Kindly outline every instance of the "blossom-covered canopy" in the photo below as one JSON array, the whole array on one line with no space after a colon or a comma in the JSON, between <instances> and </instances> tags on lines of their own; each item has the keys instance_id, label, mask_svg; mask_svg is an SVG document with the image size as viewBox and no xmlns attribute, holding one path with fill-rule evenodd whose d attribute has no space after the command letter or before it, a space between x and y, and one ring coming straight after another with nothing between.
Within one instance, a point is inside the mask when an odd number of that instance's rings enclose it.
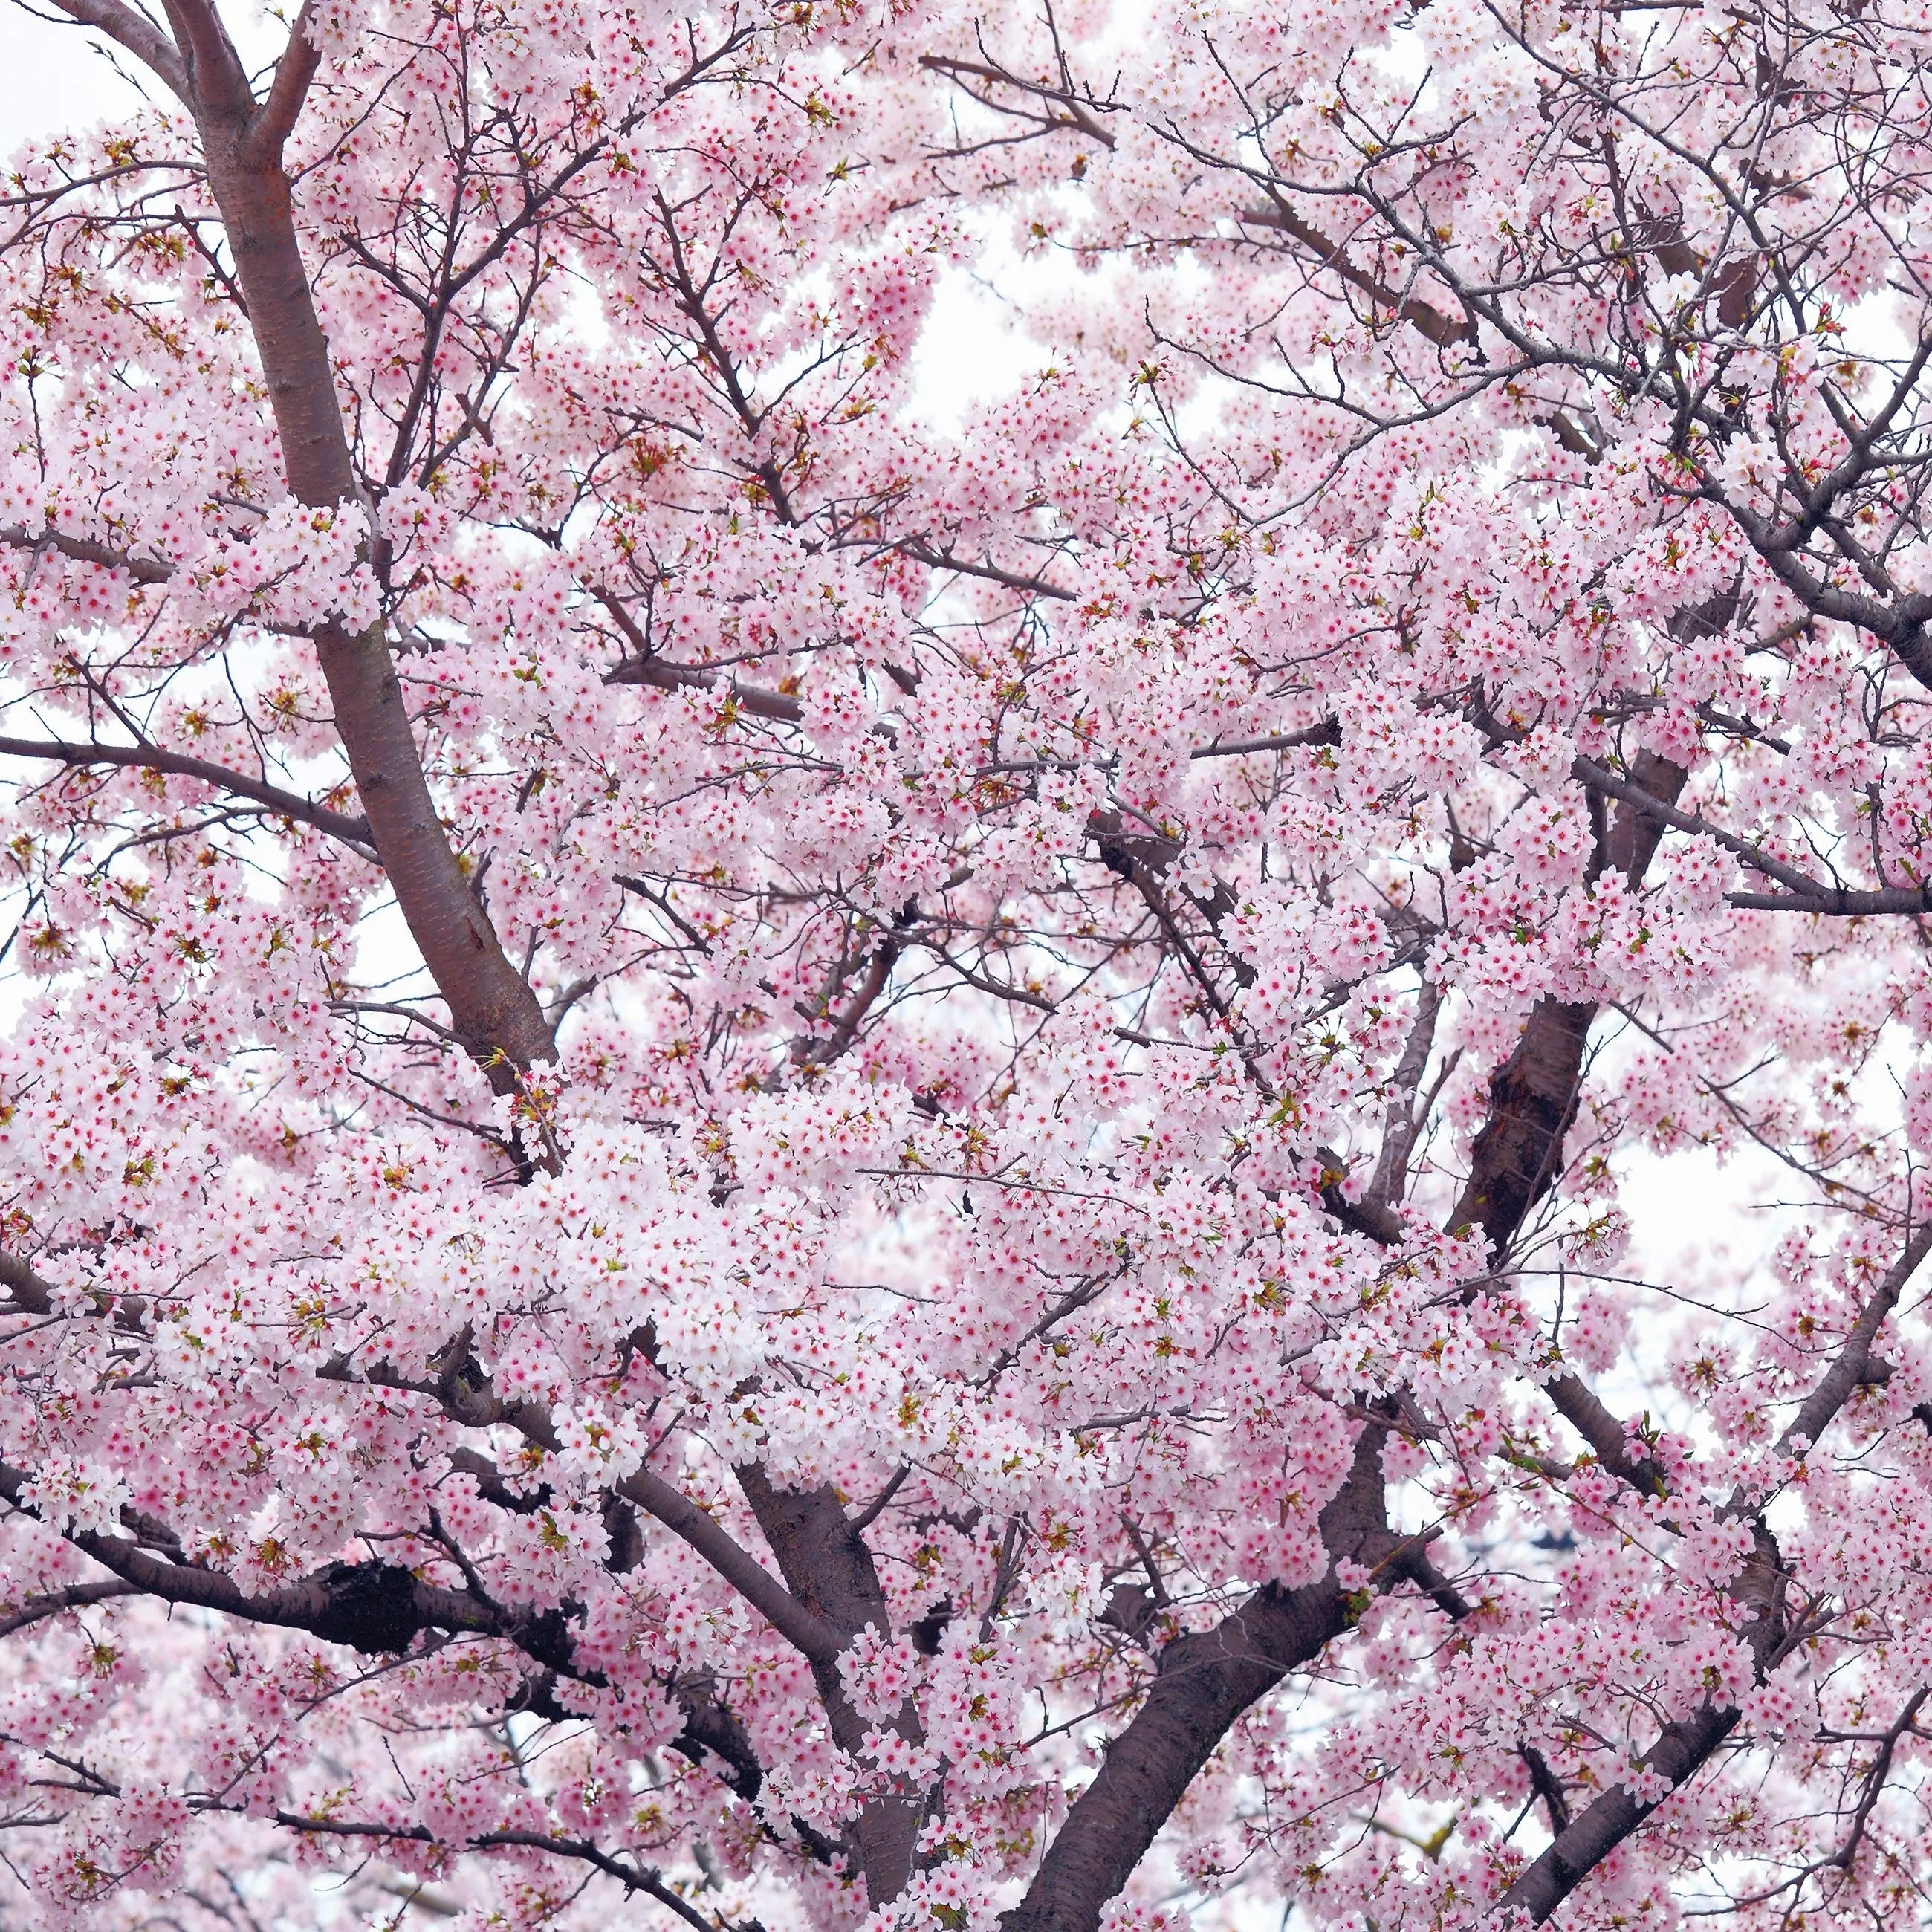
<instances>
[{"instance_id":1,"label":"blossom-covered canopy","mask_svg":"<svg viewBox=\"0 0 1932 1932\"><path fill-rule=\"evenodd\" d=\"M1916 1925L1925 1916L1932 1616L1932 1339L1922 1316L1932 1035L1932 16L1900 0L742 1L310 0L291 24L213 0L55 0L140 86L116 120L16 152L0 206L0 778L8 793L0 1086L0 1917L42 1928L820 1928L1034 1932L1296 1924L1316 1932Z\"/></svg>"}]
</instances>

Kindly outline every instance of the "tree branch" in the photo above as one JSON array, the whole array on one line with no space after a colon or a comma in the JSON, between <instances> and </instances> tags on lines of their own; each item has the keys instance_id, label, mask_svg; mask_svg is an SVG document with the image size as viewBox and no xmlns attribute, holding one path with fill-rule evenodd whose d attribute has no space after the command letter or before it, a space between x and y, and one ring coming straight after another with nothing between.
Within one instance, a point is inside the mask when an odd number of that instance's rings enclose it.
<instances>
[{"instance_id":1,"label":"tree branch","mask_svg":"<svg viewBox=\"0 0 1932 1932\"><path fill-rule=\"evenodd\" d=\"M1174 1639L1162 1649L1154 1678L1132 1722L1109 1745L1097 1776L1080 1796L1046 1853L1022 1903L1001 1918L1002 1932L1096 1932L1103 1906L1120 1891L1192 1782L1237 1718L1290 1672L1312 1662L1350 1624L1349 1601L1332 1570L1318 1582L1292 1590L1271 1583L1256 1592L1210 1630ZM1403 1544L1388 1529L1380 1456L1386 1427L1372 1422L1358 1437L1349 1478L1320 1517L1324 1543L1333 1556L1381 1564Z\"/></svg>"},{"instance_id":2,"label":"tree branch","mask_svg":"<svg viewBox=\"0 0 1932 1932\"><path fill-rule=\"evenodd\" d=\"M340 737L382 862L412 939L450 1012L452 1026L502 1094L520 1091L518 1070L554 1057L553 1034L533 990L509 960L458 861L428 785L382 623L353 632L334 617L317 626L314 637ZM254 146L254 100L211 0L167 0L170 18L186 48L208 182L222 216L261 362L290 490L304 505L344 512L367 508L344 425L332 357L319 320L296 230L290 182L279 162L266 158Z\"/></svg>"},{"instance_id":3,"label":"tree branch","mask_svg":"<svg viewBox=\"0 0 1932 1932\"><path fill-rule=\"evenodd\" d=\"M1534 1007L1516 1049L1492 1079L1490 1113L1472 1147L1471 1171L1448 1225L1480 1228L1498 1259L1561 1172L1562 1141L1576 1111L1588 1036L1598 1009L1594 1004L1544 1000ZM1647 870L1688 775L1682 767L1646 752L1634 763L1639 782L1633 784L1580 759L1573 769L1589 784L1600 770L1625 808L1606 831L1597 862L1612 866L1634 884Z\"/></svg>"},{"instance_id":4,"label":"tree branch","mask_svg":"<svg viewBox=\"0 0 1932 1932\"><path fill-rule=\"evenodd\" d=\"M309 825L358 849L365 856L375 857L374 838L368 820L352 818L212 762L147 745L126 747L97 743L74 744L0 736L0 756L58 763L79 770L103 766L144 770L193 778L236 796L248 800L286 819Z\"/></svg>"},{"instance_id":5,"label":"tree branch","mask_svg":"<svg viewBox=\"0 0 1932 1932\"><path fill-rule=\"evenodd\" d=\"M626 658L604 677L605 683L640 685L668 691L688 689L710 692L723 686L729 701L743 713L776 722L795 724L802 722L804 710L797 698L742 684L728 673L673 664L654 657Z\"/></svg>"},{"instance_id":6,"label":"tree branch","mask_svg":"<svg viewBox=\"0 0 1932 1932\"><path fill-rule=\"evenodd\" d=\"M212 116L226 117L247 114L254 106L247 75L213 0L161 0L185 67L191 93L190 102L200 120Z\"/></svg>"},{"instance_id":7,"label":"tree branch","mask_svg":"<svg viewBox=\"0 0 1932 1932\"><path fill-rule=\"evenodd\" d=\"M1780 1437L1772 1454L1781 1456L1799 1454L1799 1444L1814 1447L1853 1392L1866 1382L1876 1334L1895 1306L1906 1284L1932 1250L1932 1222L1929 1222L1910 1238L1903 1253L1866 1303L1830 1369Z\"/></svg>"},{"instance_id":8,"label":"tree branch","mask_svg":"<svg viewBox=\"0 0 1932 1932\"><path fill-rule=\"evenodd\" d=\"M720 1922L704 1916L665 1882L657 1868L626 1863L589 1841L522 1830L507 1829L482 1832L462 1841L470 1848L483 1850L514 1848L538 1851L586 1863L622 1883L628 1891L642 1892L665 1906L698 1932L722 1932ZM317 1834L393 1843L432 1846L442 1843L424 1827L344 1820L328 1816L302 1814L279 1809L274 1814L277 1822L286 1828ZM756 1919L724 1924L723 1932L761 1932Z\"/></svg>"},{"instance_id":9,"label":"tree branch","mask_svg":"<svg viewBox=\"0 0 1932 1932\"><path fill-rule=\"evenodd\" d=\"M194 106L192 91L185 67L175 46L138 11L117 0L53 0L58 9L77 23L94 28L148 68L185 106Z\"/></svg>"},{"instance_id":10,"label":"tree branch","mask_svg":"<svg viewBox=\"0 0 1932 1932\"><path fill-rule=\"evenodd\" d=\"M118 1578L110 1580L75 1584L25 1600L10 1610L0 1611L0 1637L6 1636L33 1623L80 1608L108 1600L139 1594L136 1585Z\"/></svg>"},{"instance_id":11,"label":"tree branch","mask_svg":"<svg viewBox=\"0 0 1932 1932\"><path fill-rule=\"evenodd\" d=\"M838 1628L816 1609L801 1601L698 1504L646 1468L619 1484L619 1492L686 1543L814 1666L833 1669L845 1639Z\"/></svg>"},{"instance_id":12,"label":"tree branch","mask_svg":"<svg viewBox=\"0 0 1932 1932\"><path fill-rule=\"evenodd\" d=\"M37 535L18 525L0 526L0 546L36 552L46 550L106 570L125 572L141 584L153 585L166 583L175 575L175 566L162 560L135 558L100 544L50 530Z\"/></svg>"},{"instance_id":13,"label":"tree branch","mask_svg":"<svg viewBox=\"0 0 1932 1932\"><path fill-rule=\"evenodd\" d=\"M286 47L278 62L268 94L253 118L248 131L248 152L257 164L279 164L285 143L295 127L320 60L320 51L309 36L314 0L305 0L290 32Z\"/></svg>"}]
</instances>

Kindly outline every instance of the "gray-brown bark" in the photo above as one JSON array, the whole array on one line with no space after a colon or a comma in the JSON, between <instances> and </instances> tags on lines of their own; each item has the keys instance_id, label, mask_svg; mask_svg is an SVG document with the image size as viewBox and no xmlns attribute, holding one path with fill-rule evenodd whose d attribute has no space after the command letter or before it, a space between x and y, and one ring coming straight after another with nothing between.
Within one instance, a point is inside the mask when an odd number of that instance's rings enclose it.
<instances>
[{"instance_id":1,"label":"gray-brown bark","mask_svg":"<svg viewBox=\"0 0 1932 1932\"><path fill-rule=\"evenodd\" d=\"M1110 1747L1106 1760L1050 1845L1024 1900L1001 1920L1006 1932L1094 1932L1103 1905L1121 1891L1185 1792L1238 1718L1293 1670L1310 1664L1348 1627L1346 1598L1332 1577L1295 1591L1266 1586L1209 1631L1175 1639L1162 1651L1158 1674L1132 1724Z\"/></svg>"},{"instance_id":2,"label":"gray-brown bark","mask_svg":"<svg viewBox=\"0 0 1932 1932\"><path fill-rule=\"evenodd\" d=\"M1666 1724L1641 1761L1642 1768L1667 1781L1667 1790L1656 1799L1639 1800L1622 1784L1613 1784L1566 1826L1497 1900L1498 1912L1521 1911L1538 1924L1546 1922L1590 1872L1643 1823L1667 1796L1705 1765L1736 1726L1741 1714L1736 1708L1709 1704ZM1739 1610L1736 1628L1750 1655L1754 1675L1760 1681L1777 1658L1789 1634L1784 1611L1784 1576L1777 1547L1761 1522L1755 1526L1755 1548L1741 1576L1727 1592Z\"/></svg>"}]
</instances>

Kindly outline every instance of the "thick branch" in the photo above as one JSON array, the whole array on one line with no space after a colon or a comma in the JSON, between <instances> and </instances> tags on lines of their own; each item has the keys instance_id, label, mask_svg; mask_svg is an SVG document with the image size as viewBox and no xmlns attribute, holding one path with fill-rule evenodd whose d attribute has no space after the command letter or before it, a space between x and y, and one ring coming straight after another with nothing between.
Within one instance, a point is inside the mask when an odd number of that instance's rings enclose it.
<instances>
[{"instance_id":1,"label":"thick branch","mask_svg":"<svg viewBox=\"0 0 1932 1932\"><path fill-rule=\"evenodd\" d=\"M139 583L152 585L168 582L175 574L175 566L160 560L136 558L100 544L50 530L35 534L20 525L0 526L0 546L35 552L50 551L70 560L110 571L125 572Z\"/></svg>"},{"instance_id":2,"label":"thick branch","mask_svg":"<svg viewBox=\"0 0 1932 1932\"><path fill-rule=\"evenodd\" d=\"M1478 338L1473 320L1456 320L1429 303L1402 295L1349 260L1343 249L1295 213L1284 201L1276 200L1268 208L1246 212L1240 218L1253 225L1279 230L1319 256L1319 267L1332 270L1343 282L1370 298L1397 322L1407 322L1438 349L1460 343L1474 347Z\"/></svg>"},{"instance_id":3,"label":"thick branch","mask_svg":"<svg viewBox=\"0 0 1932 1932\"><path fill-rule=\"evenodd\" d=\"M617 1492L684 1540L811 1662L835 1660L844 1641L838 1628L791 1596L780 1582L698 1504L646 1467L617 1485ZM369 1366L360 1378L374 1387L406 1389L434 1400L452 1419L470 1428L510 1427L540 1448L554 1451L560 1442L548 1411L532 1401L503 1402L469 1354L466 1337L451 1349L452 1364L436 1383L410 1382L379 1362ZM345 1363L332 1363L320 1372L326 1378L346 1382L357 1379Z\"/></svg>"},{"instance_id":4,"label":"thick branch","mask_svg":"<svg viewBox=\"0 0 1932 1932\"><path fill-rule=\"evenodd\" d=\"M1661 1492L1661 1479L1657 1470L1636 1462L1630 1454L1624 1426L1580 1378L1566 1370L1545 1384L1546 1393L1552 1406L1588 1443L1600 1465L1634 1490L1647 1495Z\"/></svg>"},{"instance_id":5,"label":"thick branch","mask_svg":"<svg viewBox=\"0 0 1932 1932\"><path fill-rule=\"evenodd\" d=\"M1500 1257L1536 1204L1550 1190L1561 1168L1562 1142L1576 1110L1588 1036L1598 1010L1594 1004L1544 1000L1533 1009L1516 1048L1491 1082L1490 1112L1472 1148L1470 1174L1450 1219L1451 1228L1478 1227L1487 1238L1493 1255Z\"/></svg>"},{"instance_id":6,"label":"thick branch","mask_svg":"<svg viewBox=\"0 0 1932 1932\"><path fill-rule=\"evenodd\" d=\"M815 1666L833 1668L844 1640L841 1630L816 1608L800 1600L699 1506L647 1468L630 1477L619 1487L621 1493L687 1544Z\"/></svg>"},{"instance_id":7,"label":"thick branch","mask_svg":"<svg viewBox=\"0 0 1932 1932\"><path fill-rule=\"evenodd\" d=\"M1812 884L1802 892L1779 894L1740 891L1726 894L1726 904L1735 910L1797 913L1815 916L1852 918L1932 915L1932 880L1924 886L1862 890Z\"/></svg>"},{"instance_id":8,"label":"thick branch","mask_svg":"<svg viewBox=\"0 0 1932 1932\"><path fill-rule=\"evenodd\" d=\"M247 114L254 106L247 74L213 0L160 0L188 71L196 116Z\"/></svg>"},{"instance_id":9,"label":"thick branch","mask_svg":"<svg viewBox=\"0 0 1932 1932\"><path fill-rule=\"evenodd\" d=\"M1003 1932L1096 1932L1102 1906L1122 1888L1192 1782L1236 1720L1292 1670L1310 1664L1350 1623L1348 1599L1332 1571L1320 1582L1293 1590L1270 1584L1255 1592L1211 1630L1178 1638L1165 1646L1145 1700L1126 1730L1112 1742L1096 1778L1081 1796L1047 1851L1022 1902L1002 1917ZM1372 1423L1358 1439L1350 1478L1321 1516L1323 1540L1331 1556L1378 1563L1390 1556L1400 1542L1388 1531L1380 1460L1385 1430Z\"/></svg>"},{"instance_id":10,"label":"thick branch","mask_svg":"<svg viewBox=\"0 0 1932 1932\"><path fill-rule=\"evenodd\" d=\"M1932 1222L1912 1235L1902 1255L1867 1302L1829 1370L1780 1437L1774 1453L1781 1456L1801 1453L1801 1447L1815 1446L1852 1393L1868 1379L1873 1347L1880 1330L1895 1306L1905 1286L1932 1249Z\"/></svg>"},{"instance_id":11,"label":"thick branch","mask_svg":"<svg viewBox=\"0 0 1932 1932\"><path fill-rule=\"evenodd\" d=\"M830 1485L805 1492L778 1489L754 1465L736 1470L740 1485L795 1598L841 1631L840 1647L867 1627L890 1636L890 1617L872 1553ZM876 1797L866 1804L849 1829L872 1905L882 1906L900 1892L910 1877L922 1800L916 1792ZM814 1678L836 1742L848 1753L860 1750L872 1725L850 1706L840 1679L835 1657L812 1659ZM916 1715L908 1705L894 1726L908 1738L917 1736Z\"/></svg>"},{"instance_id":12,"label":"thick branch","mask_svg":"<svg viewBox=\"0 0 1932 1932\"><path fill-rule=\"evenodd\" d=\"M1748 841L1676 806L1673 798L1684 780L1680 774L1670 796L1660 796L1653 784L1628 780L1601 764L1580 758L1573 761L1571 770L1580 782L1623 802L1651 826L1650 842L1652 850L1665 826L1712 838L1751 868L1784 884L1799 896L1828 901L1833 890L1814 882L1802 872L1764 853ZM1654 773L1660 760L1650 760L1647 770Z\"/></svg>"},{"instance_id":13,"label":"thick branch","mask_svg":"<svg viewBox=\"0 0 1932 1932\"><path fill-rule=\"evenodd\" d=\"M1559 1833L1539 1858L1504 1892L1495 1909L1497 1912L1521 1911L1538 1924L1546 1921L1582 1880L1644 1822L1662 1802L1640 1802L1618 1784L1594 1802ZM1706 1707L1691 1718L1669 1725L1642 1760L1642 1768L1667 1778L1672 1792L1702 1766L1737 1725L1738 1712Z\"/></svg>"},{"instance_id":14,"label":"thick branch","mask_svg":"<svg viewBox=\"0 0 1932 1932\"><path fill-rule=\"evenodd\" d=\"M1522 1910L1538 1923L1546 1919L1593 1868L1639 1828L1661 1801L1641 1803L1618 1784L1609 1790L1569 1826L1502 1897L1497 1910ZM1778 1439L1774 1454L1789 1456L1816 1443L1856 1388L1868 1379L1875 1339L1910 1279L1932 1250L1932 1226L1916 1232L1865 1304L1829 1368ZM1726 1593L1744 1612L1741 1632L1750 1652L1754 1679L1762 1683L1786 1639L1783 1574L1775 1546L1760 1520L1754 1523L1754 1552ZM1706 1763L1738 1723L1738 1710L1709 1706L1666 1726L1642 1764L1666 1778L1675 1791ZM1736 1520L1750 1516L1756 1505L1750 1495L1741 1491L1725 1506L1724 1516Z\"/></svg>"},{"instance_id":15,"label":"thick branch","mask_svg":"<svg viewBox=\"0 0 1932 1932\"><path fill-rule=\"evenodd\" d=\"M1576 1109L1588 1036L1598 1009L1592 1004L1545 1000L1534 1007L1515 1051L1492 1079L1490 1114L1472 1148L1471 1171L1449 1225L1479 1227L1499 1258L1561 1172L1563 1139ZM1647 752L1634 763L1634 784L1602 772L1624 806L1608 828L1598 859L1635 883L1646 872L1688 774L1680 767ZM1595 783L1598 767L1588 766L1588 782Z\"/></svg>"},{"instance_id":16,"label":"thick branch","mask_svg":"<svg viewBox=\"0 0 1932 1932\"><path fill-rule=\"evenodd\" d=\"M1558 1834L1548 1847L1502 1894L1494 1909L1498 1912L1522 1912L1538 1924L1546 1921L1597 1866L1641 1826L1664 1799L1639 1801L1621 1784L1612 1786ZM1787 1636L1784 1573L1775 1544L1760 1521L1754 1525L1754 1551L1726 1593L1742 1612L1735 1628L1750 1653L1754 1682L1762 1682L1780 1654ZM1704 1766L1737 1726L1741 1714L1736 1708L1706 1705L1693 1714L1668 1724L1640 1761L1642 1768L1662 1776L1674 1792Z\"/></svg>"},{"instance_id":17,"label":"thick branch","mask_svg":"<svg viewBox=\"0 0 1932 1932\"><path fill-rule=\"evenodd\" d=\"M332 620L316 632L316 646L341 738L382 860L412 938L451 1013L453 1030L491 1069L494 1083L508 1090L517 1084L508 1070L553 1057L551 1033L535 994L507 958L453 851L423 772L410 719L382 625L353 632ZM218 17L206 0L172 0L171 14L189 46L196 110L211 185L223 218L266 380L290 489L303 504L347 512L365 508L346 436L330 351L317 317L296 233L290 182L278 159L265 158L254 140L254 106Z\"/></svg>"},{"instance_id":18,"label":"thick branch","mask_svg":"<svg viewBox=\"0 0 1932 1932\"><path fill-rule=\"evenodd\" d=\"M277 67L268 95L254 118L249 130L250 158L262 164L278 164L285 144L295 125L320 63L320 52L309 35L314 0L306 0L290 32L288 44Z\"/></svg>"},{"instance_id":19,"label":"thick branch","mask_svg":"<svg viewBox=\"0 0 1932 1932\"><path fill-rule=\"evenodd\" d=\"M117 1579L68 1586L44 1594L25 1599L10 1609L0 1612L0 1636L4 1636L47 1618L114 1599L139 1594L134 1584Z\"/></svg>"},{"instance_id":20,"label":"thick branch","mask_svg":"<svg viewBox=\"0 0 1932 1932\"><path fill-rule=\"evenodd\" d=\"M0 1250L0 1286L4 1286L10 1298L8 1306L0 1309L0 1313L27 1313L40 1316L52 1312L56 1288L32 1267L14 1255Z\"/></svg>"},{"instance_id":21,"label":"thick branch","mask_svg":"<svg viewBox=\"0 0 1932 1932\"><path fill-rule=\"evenodd\" d=\"M400 1652L422 1630L432 1628L488 1635L528 1635L494 1608L467 1594L423 1582L408 1570L382 1563L334 1563L274 1592L250 1596L224 1573L158 1556L134 1538L74 1529L67 1540L136 1592L164 1601L213 1610L248 1622L293 1628L371 1654ZM24 1500L31 1479L18 1468L0 1463L0 1498L30 1514L40 1513Z\"/></svg>"}]
</instances>

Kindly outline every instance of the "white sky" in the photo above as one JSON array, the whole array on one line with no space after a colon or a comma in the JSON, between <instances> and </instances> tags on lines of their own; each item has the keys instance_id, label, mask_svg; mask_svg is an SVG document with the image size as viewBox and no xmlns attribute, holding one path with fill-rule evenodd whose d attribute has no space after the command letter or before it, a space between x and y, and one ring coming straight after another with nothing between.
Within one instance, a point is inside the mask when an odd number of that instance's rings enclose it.
<instances>
[{"instance_id":1,"label":"white sky","mask_svg":"<svg viewBox=\"0 0 1932 1932\"><path fill-rule=\"evenodd\" d=\"M0 0L0 154L8 154L27 140L65 128L77 128L115 112L119 103L134 97L93 47L100 38L86 29L34 17L15 0Z\"/></svg>"}]
</instances>

